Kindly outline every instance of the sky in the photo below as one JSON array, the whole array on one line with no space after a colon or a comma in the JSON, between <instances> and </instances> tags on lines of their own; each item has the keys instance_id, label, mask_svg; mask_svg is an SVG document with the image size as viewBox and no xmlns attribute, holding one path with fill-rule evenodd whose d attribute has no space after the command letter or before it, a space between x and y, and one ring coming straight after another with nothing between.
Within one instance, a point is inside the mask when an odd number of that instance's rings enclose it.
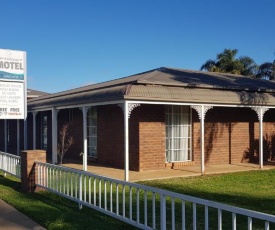
<instances>
[{"instance_id":1,"label":"sky","mask_svg":"<svg viewBox=\"0 0 275 230\"><path fill-rule=\"evenodd\" d=\"M275 0L269 0L153 0L12 0L0 0L0 20L1 24L0 43L0 49L22 50L27 52L27 86L31 89L52 93L58 92L128 76L160 67L169 67L195 70L199 70L202 64L209 59L215 59L216 55L226 49L239 49L237 57L245 55L251 57L259 64L268 61L273 61L275 57Z\"/></svg>"}]
</instances>

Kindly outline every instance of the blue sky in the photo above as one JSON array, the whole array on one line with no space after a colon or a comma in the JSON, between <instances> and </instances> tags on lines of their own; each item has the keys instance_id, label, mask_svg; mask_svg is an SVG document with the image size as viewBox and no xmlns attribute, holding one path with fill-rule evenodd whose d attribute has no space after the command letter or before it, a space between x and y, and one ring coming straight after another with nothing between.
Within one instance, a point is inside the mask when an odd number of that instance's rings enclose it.
<instances>
[{"instance_id":1,"label":"blue sky","mask_svg":"<svg viewBox=\"0 0 275 230\"><path fill-rule=\"evenodd\" d=\"M246 55L252 57L258 64L274 60L275 44L275 0L232 0L228 1L220 0L117 0L1 0L1 12L0 17L1 25L0 48L6 49L23 50L27 52L28 80L28 88L39 90L52 93L127 76L163 66L197 70L207 59L215 58L217 53L222 52L225 48L238 49L240 55Z\"/></svg>"}]
</instances>

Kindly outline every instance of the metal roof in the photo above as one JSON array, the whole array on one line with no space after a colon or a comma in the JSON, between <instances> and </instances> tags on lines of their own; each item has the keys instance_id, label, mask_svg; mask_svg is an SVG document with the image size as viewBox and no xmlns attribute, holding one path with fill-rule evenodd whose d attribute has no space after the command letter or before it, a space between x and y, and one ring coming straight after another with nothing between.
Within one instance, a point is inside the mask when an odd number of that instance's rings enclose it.
<instances>
[{"instance_id":1,"label":"metal roof","mask_svg":"<svg viewBox=\"0 0 275 230\"><path fill-rule=\"evenodd\" d=\"M28 99L33 98L34 98L44 95L48 95L49 93L44 92L31 89L28 88L27 91L27 97Z\"/></svg>"},{"instance_id":2,"label":"metal roof","mask_svg":"<svg viewBox=\"0 0 275 230\"><path fill-rule=\"evenodd\" d=\"M186 88L166 86L138 85L133 85L129 91L128 95L125 95L125 99L134 100L166 101L176 102L193 103L215 104L232 105L264 105L275 106L275 93L263 93L244 91L230 91L220 90L212 89L214 90L195 88Z\"/></svg>"},{"instance_id":3,"label":"metal roof","mask_svg":"<svg viewBox=\"0 0 275 230\"><path fill-rule=\"evenodd\" d=\"M127 77L97 84L87 86L31 99L28 102L28 109L32 110L62 106L78 105L99 102L104 102L127 99L132 100L172 101L191 103L227 104L240 105L269 105L275 106L275 81L270 81L250 78L239 75L218 73L186 70L162 67L162 68L152 70Z\"/></svg>"}]
</instances>

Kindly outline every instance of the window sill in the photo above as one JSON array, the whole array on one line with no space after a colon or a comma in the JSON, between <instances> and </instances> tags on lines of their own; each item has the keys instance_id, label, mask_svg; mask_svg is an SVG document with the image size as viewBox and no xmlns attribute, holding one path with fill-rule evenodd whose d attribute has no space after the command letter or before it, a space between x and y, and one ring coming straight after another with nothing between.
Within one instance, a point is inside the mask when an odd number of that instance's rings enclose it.
<instances>
[{"instance_id":1,"label":"window sill","mask_svg":"<svg viewBox=\"0 0 275 230\"><path fill-rule=\"evenodd\" d=\"M181 162L167 162L165 163L165 167L172 168L172 169L176 169L181 167L186 166L194 165L196 163L193 161L185 161Z\"/></svg>"}]
</instances>

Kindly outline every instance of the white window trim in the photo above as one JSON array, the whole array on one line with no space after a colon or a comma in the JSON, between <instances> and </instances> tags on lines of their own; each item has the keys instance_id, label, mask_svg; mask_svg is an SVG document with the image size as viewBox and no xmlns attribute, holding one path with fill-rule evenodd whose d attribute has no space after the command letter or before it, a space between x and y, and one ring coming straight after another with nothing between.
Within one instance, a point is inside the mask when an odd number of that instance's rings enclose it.
<instances>
[{"instance_id":1,"label":"white window trim","mask_svg":"<svg viewBox=\"0 0 275 230\"><path fill-rule=\"evenodd\" d=\"M90 158L97 158L97 133L98 135L97 130L98 125L97 114L97 107L93 107L89 108L89 109L87 113L87 156ZM92 117L88 115L90 114L89 113L91 109L94 109L95 110L96 124L94 125L92 125L88 124L90 123L89 117ZM89 128L96 128L96 134L91 136L89 130ZM95 155L91 155L90 151L89 150L90 147L95 147ZM90 142L90 138L94 138L95 140L96 145L94 146L92 146Z\"/></svg>"},{"instance_id":2,"label":"white window trim","mask_svg":"<svg viewBox=\"0 0 275 230\"><path fill-rule=\"evenodd\" d=\"M185 126L189 126L189 136L185 138L189 139L188 141L188 145L189 145L187 150L189 150L189 154L190 156L188 160L184 161L177 161L173 159L170 160L172 161L167 161L167 153L168 149L167 148L167 144L165 144L165 161L166 163L181 162L189 162L193 160L192 147L192 110L190 106L188 106L189 114L189 125L182 125ZM167 139L166 126L167 128L166 114L167 114L165 110L165 141L167 141L168 137ZM172 152L176 150L181 150L179 149L174 149L174 147L172 146L173 147L169 150L172 150ZM173 107L176 105L166 105L169 106ZM173 139L175 139L175 137L170 138ZM173 158L173 152L171 158ZM172 125L167 125L170 126L174 126ZM173 115L173 110L172 113ZM173 145L173 141L172 144ZM173 121L172 122L173 124ZM173 132L172 133L173 135Z\"/></svg>"},{"instance_id":3,"label":"white window trim","mask_svg":"<svg viewBox=\"0 0 275 230\"><path fill-rule=\"evenodd\" d=\"M48 144L48 116L44 114L42 114L41 117L41 149L46 150L47 150ZM45 129L44 123L44 119L46 116L46 127L47 131L45 135L44 134L44 127ZM44 138L46 134L46 136L47 142L45 147L44 143Z\"/></svg>"}]
</instances>

